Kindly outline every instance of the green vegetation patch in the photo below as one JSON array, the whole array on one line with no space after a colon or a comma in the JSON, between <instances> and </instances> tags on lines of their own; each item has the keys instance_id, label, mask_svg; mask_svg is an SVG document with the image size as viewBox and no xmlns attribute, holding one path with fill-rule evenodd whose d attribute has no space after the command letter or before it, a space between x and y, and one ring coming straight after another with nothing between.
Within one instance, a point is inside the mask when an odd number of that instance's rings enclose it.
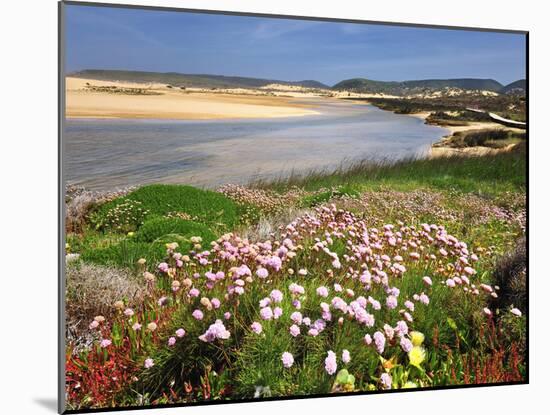
<instances>
[{"instance_id":1,"label":"green vegetation patch","mask_svg":"<svg viewBox=\"0 0 550 415\"><path fill-rule=\"evenodd\" d=\"M136 234L137 242L154 242L174 236L178 239L182 237L187 240L192 237L201 237L204 244L206 244L216 239L216 236L206 225L187 220L176 218L166 218L159 217L146 221Z\"/></svg>"},{"instance_id":2,"label":"green vegetation patch","mask_svg":"<svg viewBox=\"0 0 550 415\"><path fill-rule=\"evenodd\" d=\"M175 185L166 185L157 184L142 187L127 195L102 205L91 217L92 224L99 230L113 229L127 232L137 230L146 219L165 216L174 216L202 223L219 230L227 230L233 228L238 222L238 208L235 203L219 193L200 189L189 186ZM126 216L116 215L112 213L128 205L132 206L136 205L146 213L142 215L132 215L133 211ZM122 224L117 224L115 220L122 217Z\"/></svg>"},{"instance_id":3,"label":"green vegetation patch","mask_svg":"<svg viewBox=\"0 0 550 415\"><path fill-rule=\"evenodd\" d=\"M471 157L452 156L441 158L411 159L394 162L376 162L368 161L345 167L330 173L313 171L305 175L297 175L271 182L255 183L257 187L282 191L297 186L309 191L324 188L334 188L340 186L355 186L362 191L386 188L395 190L408 191L420 188L429 188L483 194L495 196L504 192L524 191L526 186L526 159L524 147L517 151Z\"/></svg>"},{"instance_id":4,"label":"green vegetation patch","mask_svg":"<svg viewBox=\"0 0 550 415\"><path fill-rule=\"evenodd\" d=\"M164 244L160 242L151 243L147 242L138 242L126 239L116 244L101 248L93 248L85 249L81 254L81 259L86 262L102 265L132 269L136 269L138 260L142 258L146 259L148 264L152 266L162 261L166 254L166 248Z\"/></svg>"},{"instance_id":5,"label":"green vegetation patch","mask_svg":"<svg viewBox=\"0 0 550 415\"><path fill-rule=\"evenodd\" d=\"M494 148L502 148L507 146L507 145L520 143L521 141L526 139L526 135L524 132L520 132L504 129L483 129L479 130L460 132L455 132L449 139L444 142L444 146L448 147L459 148L482 146Z\"/></svg>"},{"instance_id":6,"label":"green vegetation patch","mask_svg":"<svg viewBox=\"0 0 550 415\"><path fill-rule=\"evenodd\" d=\"M345 186L340 186L334 189L330 189L326 191L314 193L306 196L302 198L301 203L301 207L314 207L327 202L332 199L346 196L353 198L359 197L360 193L357 189L352 186L348 185L343 185Z\"/></svg>"}]
</instances>

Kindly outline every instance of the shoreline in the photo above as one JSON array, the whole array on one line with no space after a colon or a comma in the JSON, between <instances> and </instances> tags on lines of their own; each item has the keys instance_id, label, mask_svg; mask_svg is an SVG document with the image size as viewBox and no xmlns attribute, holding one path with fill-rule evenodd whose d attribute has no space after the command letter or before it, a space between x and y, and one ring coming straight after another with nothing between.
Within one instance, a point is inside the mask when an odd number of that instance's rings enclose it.
<instances>
[{"instance_id":1,"label":"shoreline","mask_svg":"<svg viewBox=\"0 0 550 415\"><path fill-rule=\"evenodd\" d=\"M307 88L255 89L229 89L177 88L167 85L151 83L147 84L115 81L105 81L82 78L66 77L66 119L71 120L109 120L157 120L190 121L293 118L322 114L315 109L315 101L339 101L344 105L351 102L346 97L328 94ZM454 155L475 156L507 151L507 148L497 149L481 146L458 148L445 145L455 133L484 129L494 129L515 130L495 122L476 121L459 126L455 126L435 123L431 124L445 129L449 132L431 144L426 156L428 158ZM402 114L420 119L426 124L431 111L423 111L418 113ZM356 101L350 100L354 104L364 104L376 106L365 95L364 100Z\"/></svg>"},{"instance_id":2,"label":"shoreline","mask_svg":"<svg viewBox=\"0 0 550 415\"><path fill-rule=\"evenodd\" d=\"M469 125L456 126L452 126L436 123L428 125L435 125L446 129L450 132L431 145L426 158L434 158L458 156L462 156L467 157L488 155L511 151L515 146L514 144L498 149L482 146L476 146L460 148L453 147L446 145L456 132L466 132L484 129L499 129L511 131L515 131L516 129L499 124L495 122L490 122L477 121L473 122L467 122ZM432 112L426 111L415 113L405 114L423 120L426 125L427 118Z\"/></svg>"},{"instance_id":3,"label":"shoreline","mask_svg":"<svg viewBox=\"0 0 550 415\"><path fill-rule=\"evenodd\" d=\"M299 117L320 114L311 103L302 102L304 99L321 98L310 93L294 93L290 95L283 92L277 94L263 91L225 90L211 90L196 88L182 89L159 84L150 84L104 81L89 79L66 77L66 119L84 118L107 119L157 119L188 120L241 119Z\"/></svg>"}]
</instances>

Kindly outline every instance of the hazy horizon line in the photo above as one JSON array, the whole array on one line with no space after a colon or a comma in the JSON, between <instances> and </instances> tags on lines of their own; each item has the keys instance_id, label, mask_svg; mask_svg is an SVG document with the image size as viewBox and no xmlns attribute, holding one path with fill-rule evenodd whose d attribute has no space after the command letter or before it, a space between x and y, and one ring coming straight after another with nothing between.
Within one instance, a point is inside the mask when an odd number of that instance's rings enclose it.
<instances>
[{"instance_id":1,"label":"hazy horizon line","mask_svg":"<svg viewBox=\"0 0 550 415\"><path fill-rule=\"evenodd\" d=\"M441 78L415 78L400 80L386 80L373 78L369 78L364 76L356 76L348 78L344 78L337 82L331 85L313 78L294 79L292 80L283 78L267 77L260 77L238 74L204 73L206 72L199 73L172 71L155 71L140 69L130 69L126 68L122 69L114 68L99 68L87 68L71 70L66 71L65 76L69 76L76 73L86 71L109 71L132 72L137 72L161 74L172 74L194 76L212 76L232 78L246 78L273 81L294 82L314 81L332 87L345 80L356 79L365 79L380 82L393 82L400 83L414 81L447 80L464 80L468 79L481 80L491 80L505 86L520 80L526 80L526 77L515 79L517 80L503 83L495 78L475 77L470 76Z\"/></svg>"}]
</instances>

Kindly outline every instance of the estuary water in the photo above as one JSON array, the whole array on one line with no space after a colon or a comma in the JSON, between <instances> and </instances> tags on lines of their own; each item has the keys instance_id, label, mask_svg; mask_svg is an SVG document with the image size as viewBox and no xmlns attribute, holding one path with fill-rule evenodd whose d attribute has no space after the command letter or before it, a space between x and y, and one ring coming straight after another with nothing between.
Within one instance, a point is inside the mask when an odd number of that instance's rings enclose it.
<instances>
[{"instance_id":1,"label":"estuary water","mask_svg":"<svg viewBox=\"0 0 550 415\"><path fill-rule=\"evenodd\" d=\"M394 114L369 105L335 101L331 102L311 101L319 115L264 119L205 120L198 121L97 119L67 119L63 136L64 160L64 177L67 183L81 185L93 190L106 190L133 185L153 183L179 183L211 188L228 183L245 184L258 179L275 178L296 173L333 169L346 166L362 160L392 160L425 155L431 144L447 134L447 129L423 124L423 120L410 116Z\"/></svg>"}]
</instances>

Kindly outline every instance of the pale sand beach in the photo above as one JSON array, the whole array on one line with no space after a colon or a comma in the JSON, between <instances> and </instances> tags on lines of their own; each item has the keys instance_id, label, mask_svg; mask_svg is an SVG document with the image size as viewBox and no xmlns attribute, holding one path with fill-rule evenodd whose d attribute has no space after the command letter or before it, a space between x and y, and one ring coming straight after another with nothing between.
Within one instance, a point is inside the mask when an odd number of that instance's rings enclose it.
<instances>
[{"instance_id":1,"label":"pale sand beach","mask_svg":"<svg viewBox=\"0 0 550 415\"><path fill-rule=\"evenodd\" d=\"M468 125L454 126L442 125L440 126L446 129L450 132L449 136L456 132L460 132L476 130L485 129L502 129L520 132L524 130L508 127L498 123L494 122L483 122L485 121L471 122L471 121L466 124ZM425 121L431 112L417 112L419 113L406 114L414 117L419 118Z\"/></svg>"},{"instance_id":2,"label":"pale sand beach","mask_svg":"<svg viewBox=\"0 0 550 415\"><path fill-rule=\"evenodd\" d=\"M429 157L433 158L455 156L480 156L510 151L515 147L512 145L502 148L497 149L481 146L477 146L461 148L455 148L446 145L446 142L451 139L452 135L457 132L462 132L486 129L499 129L512 131L520 133L524 130L508 127L498 123L492 122L483 122L468 122L468 125L458 126L441 126L449 131L449 134L441 138L441 140L437 142L437 146L432 145L429 152ZM430 114L430 112L418 112L420 113L408 114L410 115L425 120Z\"/></svg>"},{"instance_id":3,"label":"pale sand beach","mask_svg":"<svg viewBox=\"0 0 550 415\"><path fill-rule=\"evenodd\" d=\"M249 118L270 118L303 116L320 114L310 104L302 102L299 98L314 98L315 94L294 92L293 96L278 96L272 93L260 92L254 94L255 90L222 90L214 92L205 89L191 88L184 90L177 88L170 88L162 84L147 84L105 81L66 77L66 114L68 118L116 118L139 119L176 119L187 120ZM140 89L148 93L137 95L121 92L119 93L91 90L91 86L98 88L109 87L131 89Z\"/></svg>"}]
</instances>

